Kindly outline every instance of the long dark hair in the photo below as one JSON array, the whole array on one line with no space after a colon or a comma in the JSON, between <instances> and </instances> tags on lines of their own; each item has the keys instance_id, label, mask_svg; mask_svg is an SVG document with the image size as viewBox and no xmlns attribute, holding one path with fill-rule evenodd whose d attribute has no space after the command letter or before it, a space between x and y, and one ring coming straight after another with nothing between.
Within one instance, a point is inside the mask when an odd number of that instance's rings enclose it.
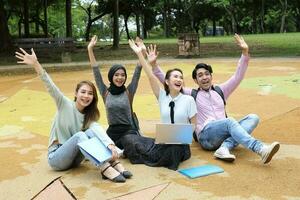
<instances>
[{"instance_id":1,"label":"long dark hair","mask_svg":"<svg viewBox=\"0 0 300 200\"><path fill-rule=\"evenodd\" d=\"M82 81L78 83L76 87L76 94L80 88L84 85L87 85L91 87L92 89L93 95L93 99L91 103L86 107L85 107L83 111L84 117L83 125L82 126L82 130L84 130L88 129L88 128L93 121L98 121L98 120L100 117L100 112L97 106L98 101L98 97L96 88L92 82L88 81ZM75 102L77 98L75 96L74 100Z\"/></svg>"},{"instance_id":2,"label":"long dark hair","mask_svg":"<svg viewBox=\"0 0 300 200\"><path fill-rule=\"evenodd\" d=\"M166 92L166 94L167 96L170 92L169 86L166 84L166 80L169 80L170 77L172 72L174 71L178 71L179 72L183 75L183 74L182 70L178 68L173 68L175 69L171 69L166 72L164 84L164 88ZM182 87L180 91L182 94L183 90Z\"/></svg>"}]
</instances>

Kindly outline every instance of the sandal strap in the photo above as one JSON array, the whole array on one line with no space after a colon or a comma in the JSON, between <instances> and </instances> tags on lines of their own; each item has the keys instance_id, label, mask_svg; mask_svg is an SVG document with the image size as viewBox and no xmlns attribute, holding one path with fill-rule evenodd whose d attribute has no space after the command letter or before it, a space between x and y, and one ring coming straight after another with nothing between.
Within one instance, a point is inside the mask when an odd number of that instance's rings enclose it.
<instances>
[{"instance_id":1,"label":"sandal strap","mask_svg":"<svg viewBox=\"0 0 300 200\"><path fill-rule=\"evenodd\" d=\"M117 162L113 163L114 164L110 166L114 167L119 164L120 164L120 161L115 161Z\"/></svg>"},{"instance_id":2,"label":"sandal strap","mask_svg":"<svg viewBox=\"0 0 300 200\"><path fill-rule=\"evenodd\" d=\"M102 171L101 173L103 174L108 168L113 167L110 165L108 166L103 170Z\"/></svg>"}]
</instances>

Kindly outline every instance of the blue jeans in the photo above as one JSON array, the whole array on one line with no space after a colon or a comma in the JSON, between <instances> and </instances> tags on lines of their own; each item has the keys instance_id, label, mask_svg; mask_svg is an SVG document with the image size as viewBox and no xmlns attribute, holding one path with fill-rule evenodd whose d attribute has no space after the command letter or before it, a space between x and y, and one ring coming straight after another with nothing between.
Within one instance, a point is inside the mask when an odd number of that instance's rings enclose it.
<instances>
[{"instance_id":1,"label":"blue jeans","mask_svg":"<svg viewBox=\"0 0 300 200\"><path fill-rule=\"evenodd\" d=\"M48 162L51 167L52 168L57 171L66 170L71 168L76 167L82 162L85 157L77 144L88 139L96 136L94 132L90 129L88 129L84 132L82 131L78 132L71 137L63 144L55 144L49 147L48 154Z\"/></svg>"},{"instance_id":2,"label":"blue jeans","mask_svg":"<svg viewBox=\"0 0 300 200\"><path fill-rule=\"evenodd\" d=\"M252 131L255 129L259 121L259 117L254 114L249 114L238 122L234 119L230 117L225 119L213 121L208 123L203 129L198 136L200 145L207 150L215 150L222 146L227 148L231 150L240 144L249 149L257 153L262 149L263 143L256 139L251 136Z\"/></svg>"}]
</instances>

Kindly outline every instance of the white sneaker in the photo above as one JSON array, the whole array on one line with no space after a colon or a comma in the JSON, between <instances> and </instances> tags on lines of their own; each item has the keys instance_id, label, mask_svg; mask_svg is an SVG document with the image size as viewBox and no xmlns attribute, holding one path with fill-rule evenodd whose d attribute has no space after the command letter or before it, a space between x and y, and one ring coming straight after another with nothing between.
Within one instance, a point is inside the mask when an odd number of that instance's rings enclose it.
<instances>
[{"instance_id":1,"label":"white sneaker","mask_svg":"<svg viewBox=\"0 0 300 200\"><path fill-rule=\"evenodd\" d=\"M268 145L264 145L261 150L259 154L260 155L262 159L262 163L265 164L269 163L270 162L272 158L279 149L280 148L280 144L277 142L273 142L272 144Z\"/></svg>"},{"instance_id":2,"label":"white sneaker","mask_svg":"<svg viewBox=\"0 0 300 200\"><path fill-rule=\"evenodd\" d=\"M220 147L215 151L214 156L217 158L228 162L232 162L236 159L235 155L231 154L229 150L227 149L229 148L224 147Z\"/></svg>"}]
</instances>

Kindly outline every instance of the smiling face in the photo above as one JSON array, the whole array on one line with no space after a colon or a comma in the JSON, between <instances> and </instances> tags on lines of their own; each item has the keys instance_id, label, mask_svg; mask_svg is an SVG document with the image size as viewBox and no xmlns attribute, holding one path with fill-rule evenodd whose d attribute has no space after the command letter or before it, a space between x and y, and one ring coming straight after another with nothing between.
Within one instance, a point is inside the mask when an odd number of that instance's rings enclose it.
<instances>
[{"instance_id":1,"label":"smiling face","mask_svg":"<svg viewBox=\"0 0 300 200\"><path fill-rule=\"evenodd\" d=\"M124 70L123 69L119 69L114 73L113 78L113 84L117 86L118 87L119 87L123 86L126 80L126 74Z\"/></svg>"},{"instance_id":2,"label":"smiling face","mask_svg":"<svg viewBox=\"0 0 300 200\"><path fill-rule=\"evenodd\" d=\"M174 70L170 73L169 77L167 77L165 82L169 89L170 93L174 93L173 92L177 93L181 92L181 91L183 87L183 75L180 71L176 70Z\"/></svg>"},{"instance_id":3,"label":"smiling face","mask_svg":"<svg viewBox=\"0 0 300 200\"><path fill-rule=\"evenodd\" d=\"M89 106L92 102L94 97L94 95L92 87L87 84L84 84L79 87L80 88L76 91L75 96L75 102L77 109L81 112L83 111L85 107Z\"/></svg>"},{"instance_id":4,"label":"smiling face","mask_svg":"<svg viewBox=\"0 0 300 200\"><path fill-rule=\"evenodd\" d=\"M199 68L198 70L197 68L196 75L196 79L194 79L195 83L197 83L199 87L200 88L204 90L209 90L212 84L212 76L211 74L207 69L203 68Z\"/></svg>"}]
</instances>

